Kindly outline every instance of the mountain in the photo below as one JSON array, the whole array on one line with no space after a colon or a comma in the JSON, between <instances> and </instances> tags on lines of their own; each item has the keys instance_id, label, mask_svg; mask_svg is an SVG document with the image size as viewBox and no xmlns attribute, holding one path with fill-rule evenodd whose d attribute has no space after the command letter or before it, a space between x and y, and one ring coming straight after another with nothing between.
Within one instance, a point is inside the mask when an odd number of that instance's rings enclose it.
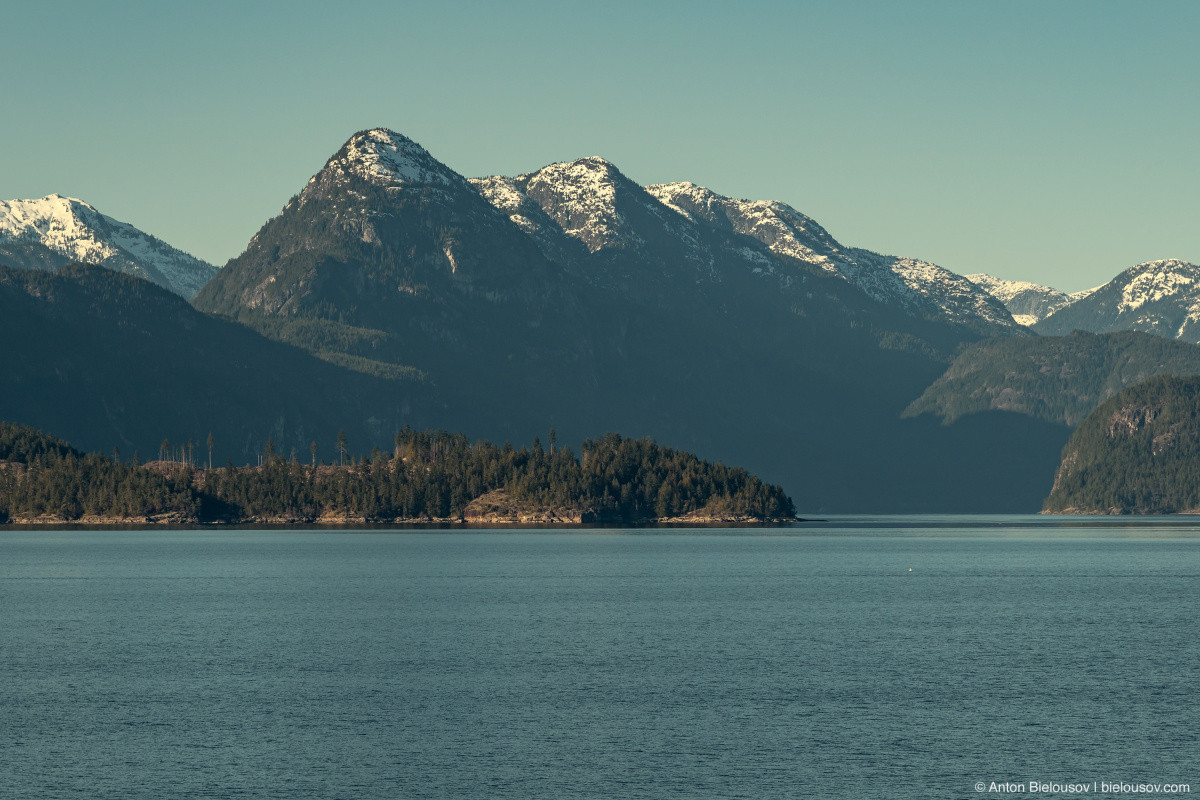
<instances>
[{"instance_id":1,"label":"mountain","mask_svg":"<svg viewBox=\"0 0 1200 800\"><path fill-rule=\"evenodd\" d=\"M1161 514L1200 511L1200 379L1160 376L1124 390L1093 411L1070 438L1043 510L1056 513L1118 513Z\"/></svg>"},{"instance_id":2,"label":"mountain","mask_svg":"<svg viewBox=\"0 0 1200 800\"><path fill-rule=\"evenodd\" d=\"M1129 268L1110 281L1035 324L1033 329L1043 335L1061 335L1077 329L1098 332L1136 330L1193 343L1200 342L1200 266L1176 259L1146 262Z\"/></svg>"},{"instance_id":3,"label":"mountain","mask_svg":"<svg viewBox=\"0 0 1200 800\"><path fill-rule=\"evenodd\" d=\"M942 376L905 410L906 416L934 415L949 423L964 416L990 410L1010 411L1069 426L1078 425L1094 408L1123 389L1158 375L1200 375L1200 346L1133 331L1099 334L1077 331L1066 336L999 339L967 345Z\"/></svg>"},{"instance_id":4,"label":"mountain","mask_svg":"<svg viewBox=\"0 0 1200 800\"><path fill-rule=\"evenodd\" d=\"M130 225L107 216L81 200L54 194L40 199L0 202L0 263L22 268L56 269L73 261L99 264L114 270L145 278L186 298L192 298L217 271L216 267L193 257Z\"/></svg>"},{"instance_id":5,"label":"mountain","mask_svg":"<svg viewBox=\"0 0 1200 800\"><path fill-rule=\"evenodd\" d=\"M586 414L596 393L592 334L570 277L544 257L535 242L485 200L466 179L439 163L417 143L390 131L374 130L355 134L306 185L194 299L196 308L234 318L276 339L292 343L335 363L382 377L399 370L428 377L452 406L438 426L463 431L472 423L498 438L528 439L556 424L534 407L522 407L522 397L535 395ZM580 431L579 440L604 427Z\"/></svg>"},{"instance_id":6,"label":"mountain","mask_svg":"<svg viewBox=\"0 0 1200 800\"><path fill-rule=\"evenodd\" d=\"M178 444L215 435L217 463L252 460L271 436L280 452L307 454L310 441L317 440L326 459L331 457L336 433L343 428L356 448L388 442L397 428L407 423L427 427L433 414L419 413L427 405L436 409L427 386L418 381L386 381L332 365L290 346L272 341L243 326L198 312L180 297L148 281L93 265L71 264L53 272L0 267L0 368L6 390L0 393L0 418L51 430L85 449L107 451L118 446L128 459L137 449L145 460L155 454L164 438Z\"/></svg>"},{"instance_id":7,"label":"mountain","mask_svg":"<svg viewBox=\"0 0 1200 800\"><path fill-rule=\"evenodd\" d=\"M1072 295L1053 288L1029 282L1004 280L984 273L967 275L966 278L1002 302L1019 325L1030 326L1088 293L1084 292Z\"/></svg>"},{"instance_id":8,"label":"mountain","mask_svg":"<svg viewBox=\"0 0 1200 800\"><path fill-rule=\"evenodd\" d=\"M378 376L409 375L424 382L439 404L437 425L481 438L522 441L555 427L561 441L579 441L608 429L742 465L788 487L804 509L1029 510L1040 504L1066 433L1057 426L1011 414L946 428L935 420L900 420L901 410L938 376L958 346L986 335L1028 335L996 300L964 279L930 266L841 247L812 222L776 203L770 211L798 245L814 237L827 239L808 256L751 222L755 209L703 191L640 186L602 158L585 158L514 177L467 180L401 134L379 129L356 133L193 300L197 308L233 319L339 365ZM730 205L718 215L687 205L693 195Z\"/></svg>"}]
</instances>

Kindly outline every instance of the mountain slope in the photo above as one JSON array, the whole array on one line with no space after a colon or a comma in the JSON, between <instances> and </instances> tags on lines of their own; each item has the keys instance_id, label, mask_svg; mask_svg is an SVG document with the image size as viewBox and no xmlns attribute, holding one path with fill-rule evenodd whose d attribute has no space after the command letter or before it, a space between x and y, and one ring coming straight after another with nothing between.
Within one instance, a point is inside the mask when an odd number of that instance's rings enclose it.
<instances>
[{"instance_id":1,"label":"mountain slope","mask_svg":"<svg viewBox=\"0 0 1200 800\"><path fill-rule=\"evenodd\" d=\"M1119 513L1162 514L1200 511L1200 379L1161 376L1127 389L1100 406L1079 426L1063 451L1063 459L1043 510L1058 513Z\"/></svg>"},{"instance_id":2,"label":"mountain slope","mask_svg":"<svg viewBox=\"0 0 1200 800\"><path fill-rule=\"evenodd\" d=\"M355 133L313 178L194 299L197 308L235 318L267 334L329 357L334 352L376 374L396 365L430 375L442 396L452 399L455 410L439 426L463 430L465 420L484 424L490 433L501 427L521 396L532 392L587 407L592 385L570 380L581 372L595 374L587 365L594 351L568 276L544 257L535 242L480 196L473 186L409 139L391 131L374 130ZM517 410L523 420L538 412ZM544 418L533 431L545 433Z\"/></svg>"},{"instance_id":3,"label":"mountain slope","mask_svg":"<svg viewBox=\"0 0 1200 800\"><path fill-rule=\"evenodd\" d=\"M977 273L965 277L1002 302L1018 324L1030 326L1069 304L1077 297L1046 286L1029 282L1004 280L984 273Z\"/></svg>"},{"instance_id":4,"label":"mountain slope","mask_svg":"<svg viewBox=\"0 0 1200 800\"><path fill-rule=\"evenodd\" d=\"M88 204L76 199L55 194L36 200L16 200L0 203L0 261L16 267L54 269L73 261L99 264L114 270L145 278L186 298L191 298L217 271L216 267L193 257L130 225L102 214Z\"/></svg>"},{"instance_id":5,"label":"mountain slope","mask_svg":"<svg viewBox=\"0 0 1200 800\"><path fill-rule=\"evenodd\" d=\"M839 277L881 304L894 306L920 318L962 326L987 336L1018 332L1006 309L969 281L935 265L843 247L817 223L783 203L734 200L688 182L639 187L607 161L594 157L550 166L515 178L493 177L473 181L482 194L541 243L554 243L542 249L553 261L568 251L571 264L580 262L580 252L567 244L571 239L583 245L589 255L608 255L608 269L595 268L610 281L632 281L630 261L641 261L638 275L659 275L682 269L699 282L720 282L730 269L764 276L791 290L815 277ZM621 273L612 262L627 268ZM664 215L663 206L676 213Z\"/></svg>"},{"instance_id":6,"label":"mountain slope","mask_svg":"<svg viewBox=\"0 0 1200 800\"><path fill-rule=\"evenodd\" d=\"M92 265L68 265L56 272L0 268L0 370L6 389L0 393L0 418L52 430L84 448L107 451L117 445L128 458L136 450L149 459L165 437L176 444L214 434L218 462L253 459L269 436L284 454L294 448L307 455L309 442L315 439L328 459L338 430L344 428L352 442L385 441L404 423L426 426L430 419L419 412L429 400L428 388L419 383L376 380L326 363L287 345L271 341L238 324L201 314L175 295L145 280Z\"/></svg>"},{"instance_id":7,"label":"mountain slope","mask_svg":"<svg viewBox=\"0 0 1200 800\"><path fill-rule=\"evenodd\" d=\"M1104 334L1077 332L1061 337L1014 338L985 341L967 346L940 378L906 409L906 416L935 415L950 423L966 415L992 410L1010 411L1073 427L1086 417L1095 407L1123 389L1157 375L1200 375L1200 346L1133 331Z\"/></svg>"},{"instance_id":8,"label":"mountain slope","mask_svg":"<svg viewBox=\"0 0 1200 800\"><path fill-rule=\"evenodd\" d=\"M1098 332L1137 330L1200 344L1200 266L1176 259L1169 259L1143 263L1127 269L1108 283L1094 290L1036 324L1033 329L1044 335L1061 335L1077 329Z\"/></svg>"},{"instance_id":9,"label":"mountain slope","mask_svg":"<svg viewBox=\"0 0 1200 800\"><path fill-rule=\"evenodd\" d=\"M917 316L963 325L986 335L1003 335L1017 332L1008 312L992 297L961 276L927 262L878 254L864 249L844 247L815 221L781 202L736 200L688 182L648 186L649 192L688 219L700 221L764 243L773 257L842 278L881 303L897 306Z\"/></svg>"}]
</instances>

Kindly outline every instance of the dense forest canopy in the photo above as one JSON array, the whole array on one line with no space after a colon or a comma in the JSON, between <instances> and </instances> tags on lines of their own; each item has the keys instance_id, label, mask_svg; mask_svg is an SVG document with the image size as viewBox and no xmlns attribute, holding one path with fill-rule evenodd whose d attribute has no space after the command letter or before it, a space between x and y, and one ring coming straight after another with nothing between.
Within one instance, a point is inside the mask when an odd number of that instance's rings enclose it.
<instances>
[{"instance_id":1,"label":"dense forest canopy","mask_svg":"<svg viewBox=\"0 0 1200 800\"><path fill-rule=\"evenodd\" d=\"M464 519L472 502L498 492L525 507L562 510L583 521L634 523L689 516L725 519L784 519L794 517L794 505L779 486L767 485L744 470L702 460L691 454L661 446L648 439L634 440L611 434L584 442L580 455L558 445L552 432L545 446L536 438L531 446L496 445L457 434L403 429L395 435L393 451L352 456L344 436L338 436L336 465L319 463L315 442L305 464L295 452L283 456L269 439L256 466L206 468L203 446L193 442L177 449L164 441L159 460L146 465L97 454L82 454L59 441L24 426L0 423L0 521L41 518L76 520L84 518L146 519L169 518L178 521L316 520L335 519L372 521Z\"/></svg>"}]
</instances>

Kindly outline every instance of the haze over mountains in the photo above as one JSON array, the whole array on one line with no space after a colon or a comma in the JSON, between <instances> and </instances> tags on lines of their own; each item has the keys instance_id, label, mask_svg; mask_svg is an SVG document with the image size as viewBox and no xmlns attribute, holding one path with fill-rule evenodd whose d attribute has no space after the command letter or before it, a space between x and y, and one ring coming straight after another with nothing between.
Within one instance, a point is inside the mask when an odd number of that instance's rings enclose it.
<instances>
[{"instance_id":1,"label":"haze over mountains","mask_svg":"<svg viewBox=\"0 0 1200 800\"><path fill-rule=\"evenodd\" d=\"M338 427L385 447L398 424L440 427L490 439L524 441L553 429L568 444L607 431L644 436L744 467L784 484L802 510L891 511L1021 511L1041 507L1072 423L1080 414L1015 413L1003 403L962 403L954 397L978 388L942 379L934 399L915 405L966 344L991 355L984 338L1019 345L1024 358L1057 340L1034 335L1109 288L1075 299L1043 287L956 274L931 263L844 246L812 219L780 202L737 200L687 182L641 187L601 157L582 158L513 177L464 178L400 133L378 129L356 133L195 297L193 303L137 321L133 285L74 268L49 283L10 271L0 275L0 303L22 309L24 324L5 336L19 342L4 367L22 386L22 398L0 398L0 417L36 425L92 449L119 443L148 451L164 437L204 437L207 417L240 415L224 398L238 397L244 419L223 421L222 445L242 459L273 435L280 450L331 440ZM53 269L69 258L97 260L156 281L187 297L199 271L168 270L166 255L132 264L101 254L105 242L120 256L150 252L105 239L94 209L76 200L45 198L59 224L26 224L0 242L0 264ZM72 317L73 336L124 337L108 372L34 343L64 317ZM1143 306L1161 311L1186 291L1146 290ZM139 346L155 365L179 361L166 382L139 368ZM1118 379L1081 393L1083 405L1139 373L1125 368ZM1110 363L1095 350L1128 345L1098 340L1084 346L1090 363ZM1169 286L1183 287L1184 262L1156 262L1176 277ZM222 347L197 346L196 331L224 338ZM118 325L103 322L108 305L124 308ZM53 414L29 398L53 395ZM69 351L71 336L44 338ZM105 399L121 386L118 408ZM260 386L234 375L261 375ZM32 218L21 206L11 219ZM1171 363L1191 364L1185 351Z\"/></svg>"}]
</instances>

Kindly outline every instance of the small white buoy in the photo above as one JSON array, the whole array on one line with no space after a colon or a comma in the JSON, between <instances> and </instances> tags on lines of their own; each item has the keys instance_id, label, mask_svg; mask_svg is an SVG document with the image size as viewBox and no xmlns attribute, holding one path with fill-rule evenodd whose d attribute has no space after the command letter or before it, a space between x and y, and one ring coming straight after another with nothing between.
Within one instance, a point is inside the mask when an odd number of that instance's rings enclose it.
<instances>
[{"instance_id":1,"label":"small white buoy","mask_svg":"<svg viewBox=\"0 0 1200 800\"><path fill-rule=\"evenodd\" d=\"M914 569L910 568L909 567L908 572L913 572L913 570Z\"/></svg>"}]
</instances>

